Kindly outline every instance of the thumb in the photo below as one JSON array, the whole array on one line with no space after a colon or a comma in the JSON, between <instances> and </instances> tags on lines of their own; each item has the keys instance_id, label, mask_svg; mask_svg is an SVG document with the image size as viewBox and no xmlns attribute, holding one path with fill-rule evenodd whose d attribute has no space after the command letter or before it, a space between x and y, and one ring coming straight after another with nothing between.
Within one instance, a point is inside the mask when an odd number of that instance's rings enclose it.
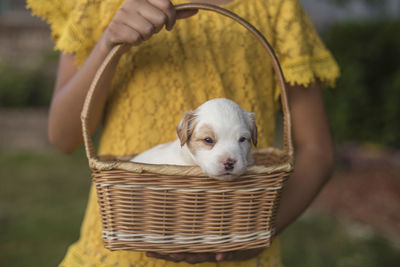
<instances>
[{"instance_id":1,"label":"thumb","mask_svg":"<svg viewBox=\"0 0 400 267\"><path fill-rule=\"evenodd\" d=\"M184 19L192 16L196 14L198 11L197 9L193 9L191 10L182 10L176 11L176 19Z\"/></svg>"}]
</instances>

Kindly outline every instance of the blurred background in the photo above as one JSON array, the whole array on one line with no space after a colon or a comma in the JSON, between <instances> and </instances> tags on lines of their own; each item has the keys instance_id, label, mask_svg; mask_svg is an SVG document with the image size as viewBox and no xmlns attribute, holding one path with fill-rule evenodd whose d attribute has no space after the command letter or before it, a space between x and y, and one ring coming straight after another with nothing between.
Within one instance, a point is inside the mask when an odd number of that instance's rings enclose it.
<instances>
[{"instance_id":1,"label":"blurred background","mask_svg":"<svg viewBox=\"0 0 400 267\"><path fill-rule=\"evenodd\" d=\"M367 267L400 266L400 51L400 0L300 0L303 6L341 67L341 76L335 88L325 88L324 93L337 151L337 162L333 177L305 214L285 231L281 239L285 266L316 266ZM23 0L0 0L0 175L2 183L0 187L0 266L55 266L62 258L68 245L77 239L86 203L90 181L90 176L83 150L79 150L71 156L65 156L51 148L46 137L47 110L52 91L57 64L58 52L53 52L48 27L38 19L30 16Z\"/></svg>"}]
</instances>

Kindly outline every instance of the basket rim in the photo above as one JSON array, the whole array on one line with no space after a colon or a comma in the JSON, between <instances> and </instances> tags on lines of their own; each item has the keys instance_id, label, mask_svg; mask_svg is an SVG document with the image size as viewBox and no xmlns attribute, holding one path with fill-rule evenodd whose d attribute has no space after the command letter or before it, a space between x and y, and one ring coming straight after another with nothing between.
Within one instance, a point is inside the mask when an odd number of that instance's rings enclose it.
<instances>
[{"instance_id":1,"label":"basket rim","mask_svg":"<svg viewBox=\"0 0 400 267\"><path fill-rule=\"evenodd\" d=\"M92 170L96 171L119 170L136 173L152 173L162 175L171 175L205 177L209 177L201 169L199 166L183 166L179 165L157 164L138 163L124 160L104 160L98 157L89 159L89 165ZM274 153L281 156L288 156L286 161L280 163L268 165L262 164L253 165L249 166L245 172L241 177L248 175L273 174L283 172L291 172L293 169L293 161L292 157L280 149L271 147L261 149L257 149L252 153Z\"/></svg>"}]
</instances>

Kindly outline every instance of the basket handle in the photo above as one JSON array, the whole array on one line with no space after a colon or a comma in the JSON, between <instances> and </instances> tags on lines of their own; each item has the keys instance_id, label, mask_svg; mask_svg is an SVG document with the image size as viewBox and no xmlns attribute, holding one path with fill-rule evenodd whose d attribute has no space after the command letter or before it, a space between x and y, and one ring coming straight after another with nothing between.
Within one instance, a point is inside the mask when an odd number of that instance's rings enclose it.
<instances>
[{"instance_id":1,"label":"basket handle","mask_svg":"<svg viewBox=\"0 0 400 267\"><path fill-rule=\"evenodd\" d=\"M264 36L253 26L249 23L234 13L221 7L209 4L199 3L188 3L175 6L176 10L189 10L198 9L212 11L228 17L234 20L243 26L253 34L261 43L267 51L271 59L274 70L278 78L278 82L281 93L281 101L283 113L283 128L284 135L283 142L284 150L291 160L293 159L293 149L291 127L291 119L287 97L287 91L284 77L278 60L271 46ZM109 53L104 60L97 71L89 88L84 104L81 115L82 129L87 158L90 160L96 159L96 155L91 137L88 128L88 122L90 118L90 113L93 96L106 68L107 68L114 57L124 45L120 44L114 47Z\"/></svg>"}]
</instances>

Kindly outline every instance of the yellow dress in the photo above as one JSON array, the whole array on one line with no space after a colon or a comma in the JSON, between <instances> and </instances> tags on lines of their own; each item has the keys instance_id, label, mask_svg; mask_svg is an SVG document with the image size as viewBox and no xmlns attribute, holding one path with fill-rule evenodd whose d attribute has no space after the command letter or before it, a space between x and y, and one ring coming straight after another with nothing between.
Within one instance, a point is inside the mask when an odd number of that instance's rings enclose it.
<instances>
[{"instance_id":1,"label":"yellow dress","mask_svg":"<svg viewBox=\"0 0 400 267\"><path fill-rule=\"evenodd\" d=\"M270 146L273 140L275 111L279 108L277 87L269 58L259 43L240 26L229 19L210 12L202 11L187 20L179 20L171 32L163 30L122 57L113 81L106 110L99 150L99 154L127 155L143 151L157 144L167 142L176 138L175 129L184 111L194 109L207 100L218 97L226 97L234 100L244 108L256 112L259 135L259 147ZM321 41L297 0L235 0L224 7L233 11L253 24L265 35L275 49L288 82L306 85L317 79L327 84L333 84L339 73L338 66ZM27 0L28 6L34 14L46 18L51 27L57 50L75 54L77 65L81 65L124 0ZM101 239L101 224L96 194L92 187L84 220L82 225L80 239L70 247L60 266L193 266L185 263L175 263L146 257L144 253L123 251L111 252L103 247ZM238 262L203 263L194 265L211 267L224 266L281 266L279 245L277 239L271 246L254 259ZM183 0L174 0L174 4L188 2Z\"/></svg>"}]
</instances>

